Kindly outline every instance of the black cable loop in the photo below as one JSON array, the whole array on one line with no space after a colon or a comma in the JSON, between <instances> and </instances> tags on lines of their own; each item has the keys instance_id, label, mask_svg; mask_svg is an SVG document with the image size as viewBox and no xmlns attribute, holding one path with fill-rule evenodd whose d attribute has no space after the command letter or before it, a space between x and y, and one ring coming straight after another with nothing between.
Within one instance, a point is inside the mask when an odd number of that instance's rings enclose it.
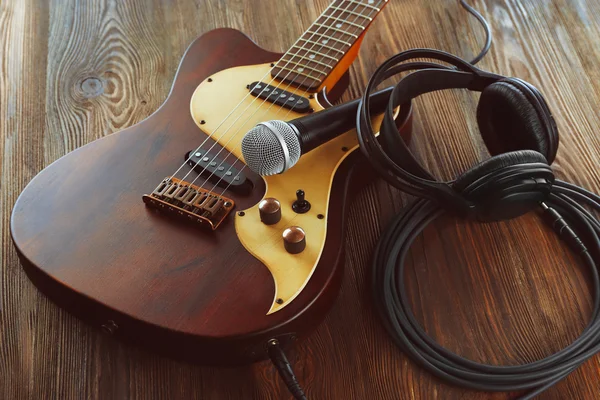
<instances>
[{"instance_id":1,"label":"black cable loop","mask_svg":"<svg viewBox=\"0 0 600 400\"><path fill-rule=\"evenodd\" d=\"M530 166L524 173L537 169L551 174L548 199L540 203L543 217L567 245L580 256L584 264L590 269L593 300L593 311L590 321L576 340L561 350L541 360L519 366L494 366L468 360L442 347L426 333L415 318L405 291L404 264L411 245L428 225L443 214L450 212L463 216L468 215L474 205L451 187L452 182L438 182L415 162L407 162L412 156L403 140L395 142L386 132L395 133L393 111L396 106L407 106L393 100L410 98L410 86L393 90L378 139L370 123L369 102L371 92L387 78L401 73L425 68L429 70L452 70L457 74L464 72L476 75L479 80L498 79L496 75L488 74L451 55L428 49L417 49L401 53L391 58L379 67L369 81L357 113L357 134L362 153L387 182L401 190L418 197L402 214L397 216L386 229L376 247L372 267L372 288L376 310L393 341L415 362L435 375L451 383L477 390L492 391L528 391L521 399L531 399L566 377L600 350L600 274L598 267L600 260L600 222L584 205L600 213L600 196L570 183L554 179L551 169L546 164ZM523 89L529 100L544 105L541 95L536 89L523 82ZM520 172L509 167L497 173L494 182L499 183L503 176L509 177ZM544 123L549 131L557 127L545 105ZM432 58L448 63L453 67L435 63L411 61L416 58ZM415 77L418 71L404 78L419 83ZM395 145L385 148L386 141ZM390 154L391 149L402 154ZM437 75L429 72L428 77Z\"/></svg>"},{"instance_id":2,"label":"black cable loop","mask_svg":"<svg viewBox=\"0 0 600 400\"><path fill-rule=\"evenodd\" d=\"M559 181L545 205L544 215L567 243L572 245L572 238L564 237L567 225L562 226L549 210L573 223L573 231L585 246L577 251L592 273L594 307L590 322L574 342L556 353L539 361L519 366L493 366L474 362L463 358L443 348L427 335L414 317L404 287L404 263L410 247L413 242L431 222L447 212L438 205L428 200L421 199L414 202L390 224L383 234L375 252L372 275L373 293L377 309L386 329L398 346L417 363L437 376L452 383L478 390L495 391L511 391L532 390L521 399L532 398L564 378L600 350L600 278L598 268L600 253L600 222L576 201L586 198L585 203L591 204L595 200L586 195L586 190ZM594 209L600 212L600 205L596 203Z\"/></svg>"}]
</instances>

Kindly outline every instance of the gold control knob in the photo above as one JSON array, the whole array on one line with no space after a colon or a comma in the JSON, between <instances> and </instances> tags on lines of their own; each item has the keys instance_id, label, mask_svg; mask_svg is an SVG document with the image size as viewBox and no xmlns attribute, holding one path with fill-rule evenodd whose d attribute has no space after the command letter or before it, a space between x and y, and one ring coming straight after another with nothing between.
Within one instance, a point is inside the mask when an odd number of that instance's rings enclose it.
<instances>
[{"instance_id":1,"label":"gold control knob","mask_svg":"<svg viewBox=\"0 0 600 400\"><path fill-rule=\"evenodd\" d=\"M303 251L306 246L305 233L303 229L297 226L293 226L284 230L283 235L284 246L287 252L291 254L297 254Z\"/></svg>"},{"instance_id":2,"label":"gold control knob","mask_svg":"<svg viewBox=\"0 0 600 400\"><path fill-rule=\"evenodd\" d=\"M281 204L277 199L273 198L264 198L259 204L259 208L260 218L263 223L267 225L272 225L278 223L281 219Z\"/></svg>"}]
</instances>

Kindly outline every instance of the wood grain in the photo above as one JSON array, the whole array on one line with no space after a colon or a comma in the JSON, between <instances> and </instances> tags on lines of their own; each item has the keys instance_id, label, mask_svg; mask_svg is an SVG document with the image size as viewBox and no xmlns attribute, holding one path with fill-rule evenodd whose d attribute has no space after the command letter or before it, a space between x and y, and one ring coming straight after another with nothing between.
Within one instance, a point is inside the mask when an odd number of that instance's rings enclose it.
<instances>
[{"instance_id":1,"label":"wood grain","mask_svg":"<svg viewBox=\"0 0 600 400\"><path fill-rule=\"evenodd\" d=\"M327 0L260 2L252 0L86 1L3 0L0 4L0 193L2 257L0 293L0 399L136 399L161 398L232 399L275 399L290 398L269 362L235 369L204 368L175 362L117 342L75 319L45 299L25 277L10 242L8 215L18 195L28 181L45 166L80 145L140 121L152 113L167 96L179 61L187 45L207 30L227 26L242 30L268 50L283 52L328 4ZM586 274L578 261L532 214L509 222L480 225L444 219L427 229L411 252L408 289L416 312L427 329L441 344L474 360L499 364L512 364L535 360L563 347L583 329L591 310ZM344 283L335 307L317 331L289 355L311 399L510 399L516 394L490 394L460 389L441 382L413 364L392 344L374 316L370 301L369 269L370 255L380 231L409 198L378 181L360 194L350 215ZM600 98L600 3L596 0L521 2L510 0L472 1L492 23L496 40L492 52L480 65L489 70L526 79L541 88L554 112L562 137L556 167L559 176L600 192L600 139L598 135ZM358 97L369 76L384 59L401 50L418 46L440 48L468 57L476 53L483 38L479 26L453 1L392 0L371 28L351 72L352 85L345 98ZM417 102L412 148L437 177L451 178L488 155L477 131L475 116L476 95L452 91L426 96ZM600 391L600 364L597 357L543 395L542 399L595 399Z\"/></svg>"}]
</instances>

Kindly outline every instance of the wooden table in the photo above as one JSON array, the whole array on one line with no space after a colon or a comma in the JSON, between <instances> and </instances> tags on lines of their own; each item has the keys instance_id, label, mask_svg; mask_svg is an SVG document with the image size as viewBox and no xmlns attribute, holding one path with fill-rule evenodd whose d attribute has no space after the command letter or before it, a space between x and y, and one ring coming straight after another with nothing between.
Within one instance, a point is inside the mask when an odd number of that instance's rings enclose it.
<instances>
[{"instance_id":1,"label":"wooden table","mask_svg":"<svg viewBox=\"0 0 600 400\"><path fill-rule=\"evenodd\" d=\"M24 275L10 241L8 216L19 193L35 174L62 155L86 143L140 121L152 113L166 97L183 52L194 38L212 29L225 26L240 29L265 48L283 52L326 6L328 0L67 1L5 0L0 2L0 193L2 256L0 288L0 399L250 399L282 399L290 397L269 362L228 370L185 365L117 342L72 317L44 298ZM498 364L514 364L534 361L564 347L580 333L591 313L591 297L582 265L533 213L508 222L481 225L444 218L429 228L414 246L409 267L409 293L417 315L433 337L453 351L477 361ZM347 243L347 262L342 291L333 310L316 332L289 354L310 399L509 399L516 394L487 394L447 385L416 366L393 345L373 314L368 281L370 256L381 230L409 199L379 180L362 192L352 208ZM522 78L540 87L552 108L561 133L561 145L555 166L558 176L600 192L600 112L600 1L592 0L519 1L511 0L471 1L492 22L495 39L493 49L480 66L492 71ZM376 66L394 53L413 47L434 47L469 57L479 50L483 36L480 26L453 1L392 0L369 32L351 72L352 84L344 99L357 98ZM448 180L488 156L477 129L475 114L478 96L460 90L426 96L417 102L413 150L435 175ZM600 359L596 357L539 398L548 399L594 399L600 396Z\"/></svg>"}]
</instances>

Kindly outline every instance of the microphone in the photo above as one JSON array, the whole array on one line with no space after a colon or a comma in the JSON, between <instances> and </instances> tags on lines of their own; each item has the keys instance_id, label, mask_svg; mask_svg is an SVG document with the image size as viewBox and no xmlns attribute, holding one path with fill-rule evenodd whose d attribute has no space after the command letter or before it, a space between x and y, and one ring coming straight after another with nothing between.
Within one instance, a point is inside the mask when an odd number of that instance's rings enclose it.
<instances>
[{"instance_id":1,"label":"microphone","mask_svg":"<svg viewBox=\"0 0 600 400\"><path fill-rule=\"evenodd\" d=\"M306 116L295 119L287 122L274 120L261 123L247 132L242 141L242 154L247 165L251 170L262 176L267 176L282 173L296 164L301 156L356 126L356 115L360 99L352 101ZM372 94L370 102L371 114L383 113L387 105L393 86Z\"/></svg>"}]
</instances>

